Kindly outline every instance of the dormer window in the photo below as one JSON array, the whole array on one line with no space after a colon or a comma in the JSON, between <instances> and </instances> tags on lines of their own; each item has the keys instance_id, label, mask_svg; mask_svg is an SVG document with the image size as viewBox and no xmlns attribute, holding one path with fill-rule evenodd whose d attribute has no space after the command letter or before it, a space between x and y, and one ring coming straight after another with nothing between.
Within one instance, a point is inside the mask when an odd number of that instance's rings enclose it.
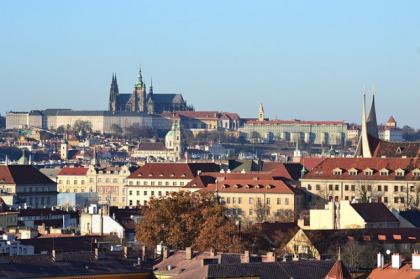
<instances>
[{"instance_id":1,"label":"dormer window","mask_svg":"<svg viewBox=\"0 0 420 279\"><path fill-rule=\"evenodd\" d=\"M173 177L176 175L173 173L172 172L170 176Z\"/></svg>"},{"instance_id":2,"label":"dormer window","mask_svg":"<svg viewBox=\"0 0 420 279\"><path fill-rule=\"evenodd\" d=\"M271 189L272 187L272 185L266 185L266 189Z\"/></svg>"},{"instance_id":3,"label":"dormer window","mask_svg":"<svg viewBox=\"0 0 420 279\"><path fill-rule=\"evenodd\" d=\"M369 168L368 168L364 170L364 175L368 176L372 176L373 174L373 170Z\"/></svg>"},{"instance_id":4,"label":"dormer window","mask_svg":"<svg viewBox=\"0 0 420 279\"><path fill-rule=\"evenodd\" d=\"M228 187L228 185L227 184L223 184L222 187L224 189Z\"/></svg>"},{"instance_id":5,"label":"dormer window","mask_svg":"<svg viewBox=\"0 0 420 279\"><path fill-rule=\"evenodd\" d=\"M238 183L237 185L236 183L233 187L233 188L238 189L239 187Z\"/></svg>"},{"instance_id":6,"label":"dormer window","mask_svg":"<svg viewBox=\"0 0 420 279\"><path fill-rule=\"evenodd\" d=\"M186 174L184 173L180 176L182 177L186 177Z\"/></svg>"},{"instance_id":7,"label":"dormer window","mask_svg":"<svg viewBox=\"0 0 420 279\"><path fill-rule=\"evenodd\" d=\"M244 189L249 189L250 187L248 184L244 186L246 188Z\"/></svg>"},{"instance_id":8,"label":"dormer window","mask_svg":"<svg viewBox=\"0 0 420 279\"><path fill-rule=\"evenodd\" d=\"M412 171L413 176L416 177L420 177L420 169L416 169Z\"/></svg>"},{"instance_id":9,"label":"dormer window","mask_svg":"<svg viewBox=\"0 0 420 279\"><path fill-rule=\"evenodd\" d=\"M385 168L384 168L380 170L380 176L388 176L389 174L389 170Z\"/></svg>"},{"instance_id":10,"label":"dormer window","mask_svg":"<svg viewBox=\"0 0 420 279\"><path fill-rule=\"evenodd\" d=\"M147 176L152 177L153 175L153 173L149 173L149 175Z\"/></svg>"},{"instance_id":11,"label":"dormer window","mask_svg":"<svg viewBox=\"0 0 420 279\"><path fill-rule=\"evenodd\" d=\"M401 177L403 177L405 175L405 171L402 169L397 169L395 172L396 176Z\"/></svg>"},{"instance_id":12,"label":"dormer window","mask_svg":"<svg viewBox=\"0 0 420 279\"><path fill-rule=\"evenodd\" d=\"M160 173L159 176L162 177L163 177L163 173Z\"/></svg>"},{"instance_id":13,"label":"dormer window","mask_svg":"<svg viewBox=\"0 0 420 279\"><path fill-rule=\"evenodd\" d=\"M338 168L337 168L333 170L333 175L337 176L342 175L342 171L343 173L342 169Z\"/></svg>"},{"instance_id":14,"label":"dormer window","mask_svg":"<svg viewBox=\"0 0 420 279\"><path fill-rule=\"evenodd\" d=\"M260 187L261 186L257 184L255 187L255 189L259 189Z\"/></svg>"},{"instance_id":15,"label":"dormer window","mask_svg":"<svg viewBox=\"0 0 420 279\"><path fill-rule=\"evenodd\" d=\"M354 176L356 176L358 174L358 170L354 168L353 168L349 170L349 175Z\"/></svg>"}]
</instances>

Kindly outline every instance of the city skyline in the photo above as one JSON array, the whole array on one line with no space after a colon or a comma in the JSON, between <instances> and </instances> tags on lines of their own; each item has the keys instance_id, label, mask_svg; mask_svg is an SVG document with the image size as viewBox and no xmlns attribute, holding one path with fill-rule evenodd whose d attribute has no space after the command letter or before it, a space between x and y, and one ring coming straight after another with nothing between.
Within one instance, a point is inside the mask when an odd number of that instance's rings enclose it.
<instances>
[{"instance_id":1,"label":"city skyline","mask_svg":"<svg viewBox=\"0 0 420 279\"><path fill-rule=\"evenodd\" d=\"M5 101L0 104L2 116L6 111L57 108L107 110L110 80L114 71L117 75L121 92L132 92L139 65L143 68L145 81L148 86L152 77L155 91L182 93L187 102L199 110L235 111L243 117L256 117L260 102L264 105L267 117L283 119L343 120L360 123L360 104L363 87L370 89L375 84L376 90L379 123L384 123L391 114L402 125L406 124L418 128L420 124L413 114L420 100L418 75L420 71L420 40L415 33L420 24L416 14L418 4L414 2L404 5L376 2L349 5L333 3L318 4L281 2L265 2L263 6L246 2L242 6L235 2L220 5L200 4L187 1L166 4L128 1L123 3L97 2L85 3L81 1L66 5L47 1L40 3L28 3L17 10L16 3L6 2L1 12L0 29L7 39L0 47L2 67L0 84ZM36 16L38 10L44 12L42 19Z\"/></svg>"}]
</instances>

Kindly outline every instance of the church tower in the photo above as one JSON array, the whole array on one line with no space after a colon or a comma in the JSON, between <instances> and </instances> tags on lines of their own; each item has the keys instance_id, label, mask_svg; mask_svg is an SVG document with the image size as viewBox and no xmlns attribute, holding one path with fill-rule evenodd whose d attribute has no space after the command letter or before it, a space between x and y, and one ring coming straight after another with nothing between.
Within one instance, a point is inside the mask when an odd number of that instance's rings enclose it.
<instances>
[{"instance_id":1,"label":"church tower","mask_svg":"<svg viewBox=\"0 0 420 279\"><path fill-rule=\"evenodd\" d=\"M68 158L68 142L66 137L62 142L60 148L60 156L61 160L67 160Z\"/></svg>"},{"instance_id":2,"label":"church tower","mask_svg":"<svg viewBox=\"0 0 420 279\"><path fill-rule=\"evenodd\" d=\"M182 156L184 149L182 134L180 125L179 120L174 120L172 124L172 127L170 131L166 134L165 139L165 146L168 150L172 150L174 156L173 156L175 160L180 160Z\"/></svg>"},{"instance_id":3,"label":"church tower","mask_svg":"<svg viewBox=\"0 0 420 279\"><path fill-rule=\"evenodd\" d=\"M110 89L109 107L109 111L114 112L118 111L117 110L118 105L117 102L117 98L119 94L119 92L116 75L114 74L113 73Z\"/></svg>"},{"instance_id":4,"label":"church tower","mask_svg":"<svg viewBox=\"0 0 420 279\"><path fill-rule=\"evenodd\" d=\"M145 112L146 110L146 86L142 78L141 67L138 74L136 83L135 83L133 95L134 95L134 102L133 102L131 110L135 112Z\"/></svg>"},{"instance_id":5,"label":"church tower","mask_svg":"<svg viewBox=\"0 0 420 279\"><path fill-rule=\"evenodd\" d=\"M259 107L258 120L260 121L264 121L265 117L264 109L262 104L261 103Z\"/></svg>"},{"instance_id":6,"label":"church tower","mask_svg":"<svg viewBox=\"0 0 420 279\"><path fill-rule=\"evenodd\" d=\"M373 94L372 102L370 111L368 117L366 117L366 107L365 94L363 95L362 112L362 123L361 132L355 156L365 158L372 158L374 151L372 147L372 142L379 139L377 122L376 117L375 99L375 95Z\"/></svg>"}]
</instances>

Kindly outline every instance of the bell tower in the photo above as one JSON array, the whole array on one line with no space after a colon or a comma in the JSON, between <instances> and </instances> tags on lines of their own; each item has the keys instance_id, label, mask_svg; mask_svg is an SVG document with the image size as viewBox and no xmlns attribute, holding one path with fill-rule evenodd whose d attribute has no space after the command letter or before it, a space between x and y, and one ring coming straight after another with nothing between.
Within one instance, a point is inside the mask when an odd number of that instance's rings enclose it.
<instances>
[{"instance_id":1,"label":"bell tower","mask_svg":"<svg viewBox=\"0 0 420 279\"><path fill-rule=\"evenodd\" d=\"M134 97L134 106L132 107L132 111L139 112L145 112L146 110L146 86L142 78L141 67L137 76L137 80L134 87L134 93L133 91Z\"/></svg>"}]
</instances>

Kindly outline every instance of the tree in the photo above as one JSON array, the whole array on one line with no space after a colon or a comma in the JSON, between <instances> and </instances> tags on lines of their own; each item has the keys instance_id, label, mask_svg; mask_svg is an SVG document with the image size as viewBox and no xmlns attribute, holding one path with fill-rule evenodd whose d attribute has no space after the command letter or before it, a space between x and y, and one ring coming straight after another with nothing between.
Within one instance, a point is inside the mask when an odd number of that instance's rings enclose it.
<instances>
[{"instance_id":1,"label":"tree","mask_svg":"<svg viewBox=\"0 0 420 279\"><path fill-rule=\"evenodd\" d=\"M342 247L341 252L341 256L344 263L350 270L359 269L370 269L375 267L376 261L376 254L382 250L378 243L374 242L366 243L360 243L355 240L348 240L344 247ZM332 251L331 254L337 254ZM338 247L333 247L331 248L335 249Z\"/></svg>"},{"instance_id":2,"label":"tree","mask_svg":"<svg viewBox=\"0 0 420 279\"><path fill-rule=\"evenodd\" d=\"M110 128L111 131L111 135L112 134L116 136L121 136L123 132L123 130L120 125L116 124L112 124Z\"/></svg>"},{"instance_id":3,"label":"tree","mask_svg":"<svg viewBox=\"0 0 420 279\"><path fill-rule=\"evenodd\" d=\"M77 134L81 133L84 135L85 135L92 132L92 124L90 121L76 120L72 128L73 132Z\"/></svg>"},{"instance_id":4,"label":"tree","mask_svg":"<svg viewBox=\"0 0 420 279\"><path fill-rule=\"evenodd\" d=\"M225 216L226 208L218 203L212 194L208 194L194 193L181 191L173 193L169 196L158 199L151 199L148 207L145 211L143 218L136 228L136 238L141 242L147 246L154 246L163 241L164 244L173 249L183 249L186 247L193 247L199 250L205 250L211 247L225 251L237 251L239 247L238 241L239 237L239 232L235 229L233 221Z\"/></svg>"}]
</instances>

